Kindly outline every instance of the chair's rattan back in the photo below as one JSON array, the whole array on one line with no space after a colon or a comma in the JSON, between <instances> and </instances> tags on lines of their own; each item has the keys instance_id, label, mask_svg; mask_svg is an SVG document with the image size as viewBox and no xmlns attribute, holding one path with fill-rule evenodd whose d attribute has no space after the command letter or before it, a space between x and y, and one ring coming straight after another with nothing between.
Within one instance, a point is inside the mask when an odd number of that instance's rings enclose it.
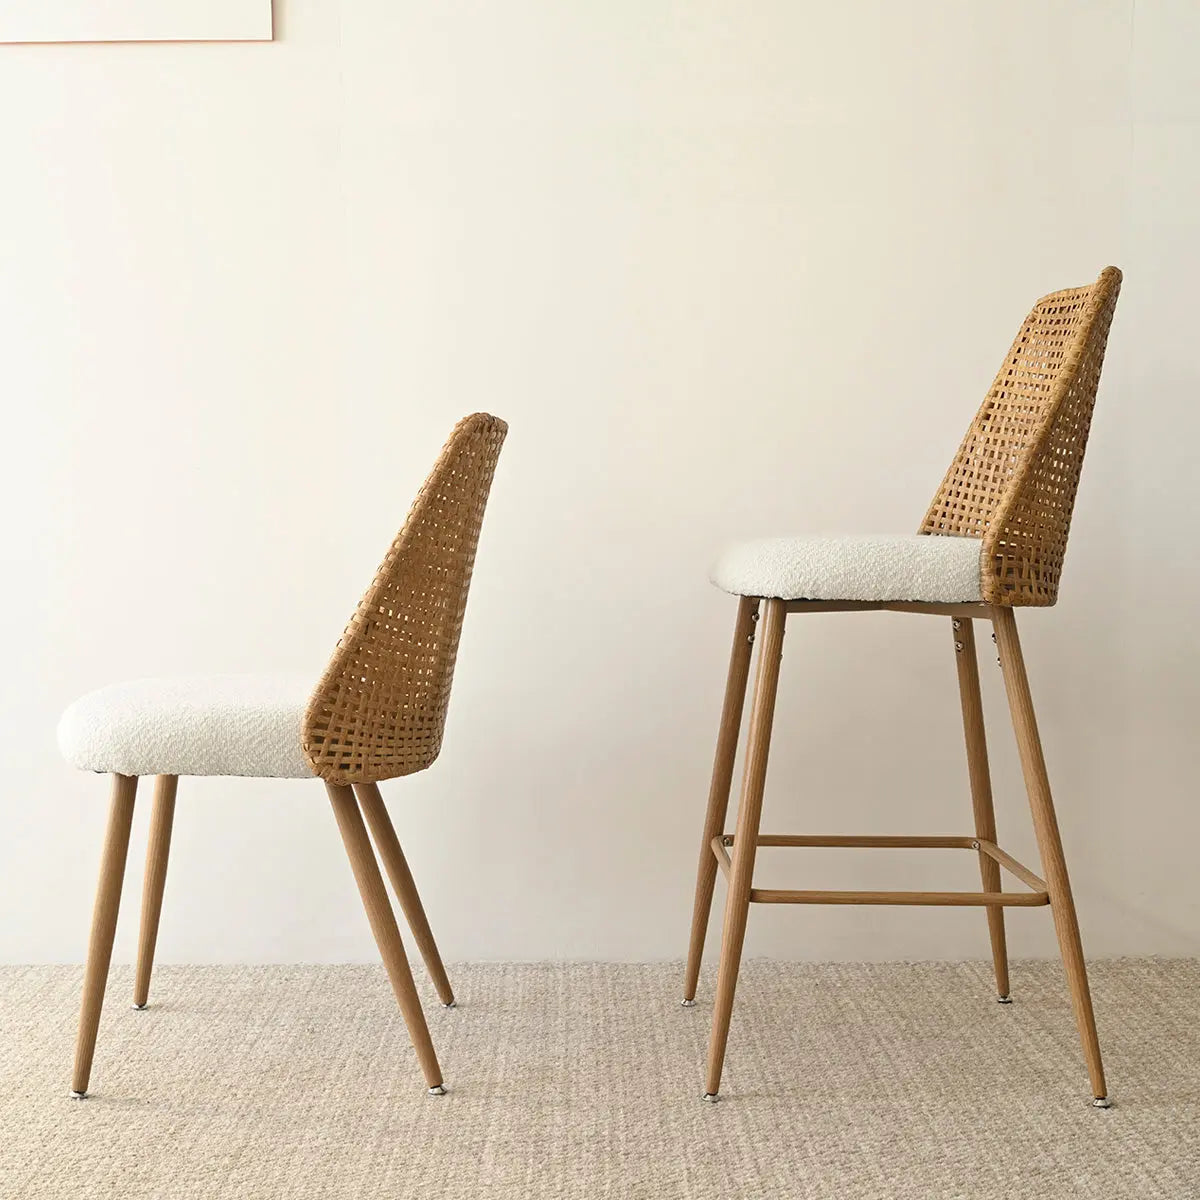
<instances>
[{"instance_id":1,"label":"chair's rattan back","mask_svg":"<svg viewBox=\"0 0 1200 1200\"><path fill-rule=\"evenodd\" d=\"M461 629L480 529L495 467L507 430L506 422L487 414L475 414L459 421L416 499L405 522L348 625L310 701L301 732L304 752L316 776L335 783L375 782L428 768L439 753Z\"/></svg>"},{"instance_id":2,"label":"chair's rattan back","mask_svg":"<svg viewBox=\"0 0 1200 1200\"><path fill-rule=\"evenodd\" d=\"M1107 267L1092 285L1053 293L1039 300L1025 321L922 523L919 533L981 539L982 598L986 603L1005 606L1052 605L1056 599L1069 528L1109 330L1123 276L1115 267Z\"/></svg>"}]
</instances>

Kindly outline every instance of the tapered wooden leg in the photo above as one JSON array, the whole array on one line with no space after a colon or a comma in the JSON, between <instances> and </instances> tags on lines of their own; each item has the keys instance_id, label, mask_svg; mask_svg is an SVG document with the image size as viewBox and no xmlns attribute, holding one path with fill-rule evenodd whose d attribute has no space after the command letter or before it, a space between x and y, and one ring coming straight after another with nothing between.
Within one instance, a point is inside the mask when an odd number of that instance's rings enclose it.
<instances>
[{"instance_id":1,"label":"tapered wooden leg","mask_svg":"<svg viewBox=\"0 0 1200 1200\"><path fill-rule=\"evenodd\" d=\"M978 664L972 619L953 619L953 632L975 831L978 838L996 843L996 828L978 670ZM1009 1003L1010 987L1003 908L997 904L986 907L998 998L1003 1003ZM983 891L996 893L1003 889L999 863L981 851L979 857Z\"/></svg>"},{"instance_id":2,"label":"tapered wooden leg","mask_svg":"<svg viewBox=\"0 0 1200 1200\"><path fill-rule=\"evenodd\" d=\"M137 777L114 775L112 797L93 915L83 989L72 1082L72 1097L86 1098L116 928L136 794Z\"/></svg>"},{"instance_id":3,"label":"tapered wooden leg","mask_svg":"<svg viewBox=\"0 0 1200 1200\"><path fill-rule=\"evenodd\" d=\"M1096 1104L1100 1107L1107 1107L1107 1091L1080 933L1023 658L1014 614L1010 608L998 607L991 610L1002 669L1049 897L1076 1018Z\"/></svg>"},{"instance_id":4,"label":"tapered wooden leg","mask_svg":"<svg viewBox=\"0 0 1200 1200\"><path fill-rule=\"evenodd\" d=\"M690 939L685 978L683 1005L693 1007L712 903L717 865L711 846L712 839L724 830L749 673L754 630L760 603L756 597L740 597L706 813L701 841Z\"/></svg>"},{"instance_id":5,"label":"tapered wooden leg","mask_svg":"<svg viewBox=\"0 0 1200 1200\"><path fill-rule=\"evenodd\" d=\"M408 961L382 878L353 791L350 787L326 783L327 789L350 862L371 927L431 1094L442 1094L442 1076Z\"/></svg>"},{"instance_id":6,"label":"tapered wooden leg","mask_svg":"<svg viewBox=\"0 0 1200 1200\"><path fill-rule=\"evenodd\" d=\"M453 1007L455 1003L454 995L413 878L377 784L354 784L354 790L379 854L441 1001L444 1006Z\"/></svg>"},{"instance_id":7,"label":"tapered wooden leg","mask_svg":"<svg viewBox=\"0 0 1200 1200\"><path fill-rule=\"evenodd\" d=\"M144 1009L147 1003L167 871L178 780L177 776L161 775L157 777L146 858L137 964L134 991L134 1008Z\"/></svg>"},{"instance_id":8,"label":"tapered wooden leg","mask_svg":"<svg viewBox=\"0 0 1200 1200\"><path fill-rule=\"evenodd\" d=\"M742 789L734 840L708 1059L705 1098L716 1100L719 1089L747 921L777 689L787 606L782 600L766 599Z\"/></svg>"}]
</instances>

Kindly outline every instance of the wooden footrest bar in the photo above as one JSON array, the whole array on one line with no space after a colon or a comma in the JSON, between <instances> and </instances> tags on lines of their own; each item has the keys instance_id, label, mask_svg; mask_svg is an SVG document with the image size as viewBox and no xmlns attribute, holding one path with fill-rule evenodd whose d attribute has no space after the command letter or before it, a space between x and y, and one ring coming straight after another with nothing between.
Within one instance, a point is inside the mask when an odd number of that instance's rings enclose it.
<instances>
[{"instance_id":1,"label":"wooden footrest bar","mask_svg":"<svg viewBox=\"0 0 1200 1200\"><path fill-rule=\"evenodd\" d=\"M969 837L775 835L758 835L757 846L762 847L912 848L942 848L971 849L986 854L1032 889L1027 892L828 891L824 890L750 889L751 903L952 906L1041 906L1049 903L1047 886L1044 881L990 841ZM712 838L711 849L727 878L732 866L728 848L734 844L734 834L725 834Z\"/></svg>"},{"instance_id":2,"label":"wooden footrest bar","mask_svg":"<svg viewBox=\"0 0 1200 1200\"><path fill-rule=\"evenodd\" d=\"M1048 893L1004 892L827 891L803 891L772 889L752 889L750 895L751 903L804 904L913 905L922 906L1037 906L1049 904Z\"/></svg>"},{"instance_id":3,"label":"wooden footrest bar","mask_svg":"<svg viewBox=\"0 0 1200 1200\"><path fill-rule=\"evenodd\" d=\"M948 848L981 849L975 838L962 836L910 836L790 835L761 834L756 843L761 847L840 847L863 848ZM724 835L727 845L733 845L734 835Z\"/></svg>"}]
</instances>

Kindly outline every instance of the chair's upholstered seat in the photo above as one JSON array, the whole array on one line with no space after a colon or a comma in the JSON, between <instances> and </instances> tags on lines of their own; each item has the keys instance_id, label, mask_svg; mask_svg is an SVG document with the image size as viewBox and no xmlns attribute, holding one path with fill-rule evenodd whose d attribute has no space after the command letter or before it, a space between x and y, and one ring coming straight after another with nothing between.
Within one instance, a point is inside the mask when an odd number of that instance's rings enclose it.
<instances>
[{"instance_id":1,"label":"chair's upholstered seat","mask_svg":"<svg viewBox=\"0 0 1200 1200\"><path fill-rule=\"evenodd\" d=\"M166 679L142 679L109 686L83 696L66 710L57 729L60 748L65 758L77 768L126 775L222 775L291 778L314 777L301 749L301 726L314 681L312 676L268 675L228 675Z\"/></svg>"},{"instance_id":2,"label":"chair's upholstered seat","mask_svg":"<svg viewBox=\"0 0 1200 1200\"><path fill-rule=\"evenodd\" d=\"M977 602L981 597L980 540L963 537L919 535L843 535L762 539L738 544L724 551L710 571L715 586L735 595L828 601Z\"/></svg>"}]
</instances>

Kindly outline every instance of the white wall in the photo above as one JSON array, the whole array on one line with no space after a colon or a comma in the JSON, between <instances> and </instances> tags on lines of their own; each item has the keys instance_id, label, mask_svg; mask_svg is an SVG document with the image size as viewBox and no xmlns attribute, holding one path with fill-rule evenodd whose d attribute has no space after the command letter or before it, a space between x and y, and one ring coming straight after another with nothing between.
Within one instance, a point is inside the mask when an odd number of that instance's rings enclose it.
<instances>
[{"instance_id":1,"label":"white wall","mask_svg":"<svg viewBox=\"0 0 1200 1200\"><path fill-rule=\"evenodd\" d=\"M454 418L487 407L512 423L482 544L443 759L427 774L385 789L448 958L659 958L681 956L734 603L705 584L706 560L723 541L748 533L914 528L1017 324L1035 296L1119 264L1126 272L1060 606L1025 618L1026 646L1090 952L1200 953L1195 512L1200 370L1194 344L1200 92L1192 58L1200 17L1188 0L825 3L650 0L438 4L298 0L280 5L274 45L0 47L0 339L4 534L0 960L81 959L107 803L106 781L62 766L52 737L59 710L82 690L138 674L320 666ZM789 634L765 826L810 831L966 832L970 816L946 623L879 615L798 619ZM372 960L376 954L319 784L184 780L160 943L162 961ZM747 951L801 959L985 956L980 912L759 909ZM796 852L763 870L815 886L975 886L971 856ZM996 671L984 660L1003 842L1036 861ZM1014 954L1054 951L1046 913L1013 913L1008 924ZM138 817L117 957L132 955L146 804Z\"/></svg>"}]
</instances>

